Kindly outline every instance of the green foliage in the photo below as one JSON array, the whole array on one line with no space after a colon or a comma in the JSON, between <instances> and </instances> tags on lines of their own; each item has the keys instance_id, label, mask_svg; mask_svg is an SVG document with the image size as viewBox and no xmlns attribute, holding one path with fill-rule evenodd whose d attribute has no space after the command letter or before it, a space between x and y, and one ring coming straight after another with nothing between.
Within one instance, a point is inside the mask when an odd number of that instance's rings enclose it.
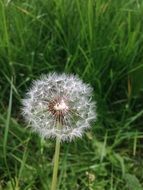
<instances>
[{"instance_id":1,"label":"green foliage","mask_svg":"<svg viewBox=\"0 0 143 190\"><path fill-rule=\"evenodd\" d=\"M142 105L143 85L143 33L143 21L142 17L143 7L143 0L137 0L121 1L108 0L18 0L0 0L0 190L45 190L50 189L52 170L52 162L55 142L42 140L36 135L29 132L25 125L20 113L21 101L31 81L36 78L42 73L47 73L53 71L78 74L85 82L91 83L94 89L94 97L97 102L98 121L93 126L91 131L86 134L82 140L76 140L75 142L62 144L60 161L59 184L59 189L64 190L139 190L143 189L143 170L142 151L143 147L142 143L143 135L142 130L143 122L143 109Z\"/></svg>"},{"instance_id":2,"label":"green foliage","mask_svg":"<svg viewBox=\"0 0 143 190\"><path fill-rule=\"evenodd\" d=\"M128 188L132 190L134 190L136 187L136 190L142 190L142 189L141 185L139 181L136 177L136 176L130 174L126 174L125 178L127 183Z\"/></svg>"}]
</instances>

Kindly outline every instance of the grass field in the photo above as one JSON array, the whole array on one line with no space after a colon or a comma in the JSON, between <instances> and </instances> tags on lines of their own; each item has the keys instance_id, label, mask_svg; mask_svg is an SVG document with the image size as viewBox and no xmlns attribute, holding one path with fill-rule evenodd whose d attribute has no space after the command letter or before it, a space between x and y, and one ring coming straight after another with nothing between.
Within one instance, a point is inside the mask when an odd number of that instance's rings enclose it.
<instances>
[{"instance_id":1,"label":"grass field","mask_svg":"<svg viewBox=\"0 0 143 190\"><path fill-rule=\"evenodd\" d=\"M59 176L59 190L143 190L143 77L143 0L137 0L55 0L0 0L0 190L50 190L53 164L53 158L55 141L49 140L43 140L37 135L32 133L27 129L20 112L21 106L21 101L32 80L37 78L42 73L48 73L52 71L78 74L83 81L91 84L94 89L94 98L97 103L97 110L98 118L95 124L85 135L82 139L78 139L71 143L63 143L61 146Z\"/></svg>"}]
</instances>

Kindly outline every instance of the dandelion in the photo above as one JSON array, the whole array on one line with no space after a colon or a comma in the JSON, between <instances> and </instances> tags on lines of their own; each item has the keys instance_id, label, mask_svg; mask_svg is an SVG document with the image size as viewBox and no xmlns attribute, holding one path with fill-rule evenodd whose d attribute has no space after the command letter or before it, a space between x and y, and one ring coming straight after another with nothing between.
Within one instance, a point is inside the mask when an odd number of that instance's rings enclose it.
<instances>
[{"instance_id":1,"label":"dandelion","mask_svg":"<svg viewBox=\"0 0 143 190\"><path fill-rule=\"evenodd\" d=\"M86 129L90 128L91 124L96 118L95 107L95 103L92 99L92 87L89 85L82 82L77 76L73 75L60 74L54 73L49 73L51 74L41 76L40 79L33 81L32 85L22 102L23 106L23 115L25 119L28 123L32 130L38 133L44 138L57 138L56 144L55 155L53 180L52 185L52 190L56 189L56 183L58 163L60 144L61 141L70 141L77 137L82 137L82 136Z\"/></svg>"},{"instance_id":2,"label":"dandelion","mask_svg":"<svg viewBox=\"0 0 143 190\"><path fill-rule=\"evenodd\" d=\"M63 74L59 75L55 73L50 74L41 76L40 79L33 81L33 83L26 95L26 97L23 101L23 114L25 118L32 130L38 133L45 138L52 138L59 137L63 141L70 141L76 137L81 137L84 131L91 126L91 122L95 120L96 116L95 111L95 104L92 100L92 89L89 85L84 83L76 76ZM57 127L57 123L59 123L59 127Z\"/></svg>"}]
</instances>

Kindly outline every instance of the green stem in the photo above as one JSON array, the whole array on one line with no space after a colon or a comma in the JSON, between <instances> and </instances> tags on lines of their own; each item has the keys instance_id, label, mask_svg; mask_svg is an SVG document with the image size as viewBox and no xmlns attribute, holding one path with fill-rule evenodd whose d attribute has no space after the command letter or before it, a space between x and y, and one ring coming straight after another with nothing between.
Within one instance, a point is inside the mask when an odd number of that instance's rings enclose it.
<instances>
[{"instance_id":1,"label":"green stem","mask_svg":"<svg viewBox=\"0 0 143 190\"><path fill-rule=\"evenodd\" d=\"M60 146L60 138L57 137L56 140L56 145L55 149L54 162L53 174L52 181L51 190L56 190L57 182L57 178L58 170L59 160Z\"/></svg>"}]
</instances>

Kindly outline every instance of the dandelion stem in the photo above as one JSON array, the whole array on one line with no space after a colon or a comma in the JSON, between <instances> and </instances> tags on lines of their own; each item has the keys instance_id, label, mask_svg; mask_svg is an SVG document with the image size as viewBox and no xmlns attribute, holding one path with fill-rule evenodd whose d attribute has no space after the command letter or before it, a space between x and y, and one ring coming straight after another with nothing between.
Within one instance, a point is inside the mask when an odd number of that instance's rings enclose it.
<instances>
[{"instance_id":1,"label":"dandelion stem","mask_svg":"<svg viewBox=\"0 0 143 190\"><path fill-rule=\"evenodd\" d=\"M53 174L52 181L51 190L56 190L57 182L57 178L58 170L59 160L60 146L60 139L58 136L56 139L55 153L54 158L54 163Z\"/></svg>"}]
</instances>

